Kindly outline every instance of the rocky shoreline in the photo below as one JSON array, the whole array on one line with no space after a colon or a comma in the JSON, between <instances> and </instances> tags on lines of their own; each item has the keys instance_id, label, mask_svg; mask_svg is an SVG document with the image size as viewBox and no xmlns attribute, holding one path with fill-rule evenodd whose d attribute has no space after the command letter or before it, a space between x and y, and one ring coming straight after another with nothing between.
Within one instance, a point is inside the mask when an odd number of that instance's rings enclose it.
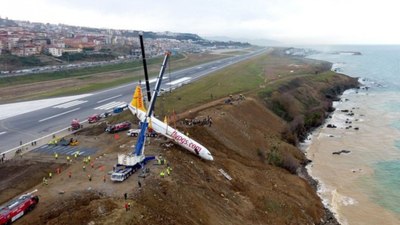
<instances>
[{"instance_id":1,"label":"rocky shoreline","mask_svg":"<svg viewBox=\"0 0 400 225\"><path fill-rule=\"evenodd\" d=\"M298 176L302 178L308 182L309 184L315 191L316 192L318 191L318 187L319 181L310 176L306 168L306 165L305 165L301 167L300 166L297 172ZM337 220L333 212L329 209L325 207L324 208L324 217L322 218L321 219L320 225L341 225Z\"/></svg>"},{"instance_id":2,"label":"rocky shoreline","mask_svg":"<svg viewBox=\"0 0 400 225\"><path fill-rule=\"evenodd\" d=\"M309 159L306 164L303 165L298 169L297 174L308 182L313 189L317 192L318 190L319 181L311 176L308 172L306 166L313 162ZM334 213L328 208L324 206L324 210L325 212L324 216L321 220L321 225L341 225L336 218ZM315 131L318 127L323 126L324 122L323 124L317 127L315 127L308 131L308 135ZM338 152L333 152L332 154L348 153L351 151L343 150ZM337 93L337 95L332 97L338 100L340 99L340 95L345 91L341 91L341 93ZM326 112L330 115L335 111L330 110Z\"/></svg>"}]
</instances>

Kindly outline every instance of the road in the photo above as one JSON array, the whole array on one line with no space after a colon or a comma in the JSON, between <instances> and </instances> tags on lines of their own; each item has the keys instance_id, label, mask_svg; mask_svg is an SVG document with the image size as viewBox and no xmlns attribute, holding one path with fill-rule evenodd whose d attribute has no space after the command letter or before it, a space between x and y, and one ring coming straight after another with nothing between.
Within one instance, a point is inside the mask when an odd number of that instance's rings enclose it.
<instances>
[{"instance_id":1,"label":"road","mask_svg":"<svg viewBox=\"0 0 400 225\"><path fill-rule=\"evenodd\" d=\"M0 120L0 153L19 146L21 141L24 144L44 136L55 132L69 126L72 119L77 118L81 121L86 120L89 115L96 113L101 113L112 110L114 107L130 102L136 83L130 83L118 87L96 92L85 96L85 97L43 108L32 111ZM169 74L170 78L166 77L161 88L165 90L174 89L184 84L192 82L204 76L236 63L253 57L266 51L268 49L263 49L251 53L218 60L178 71ZM155 79L151 79L151 84L155 85ZM5 109L12 112L13 108Z\"/></svg>"}]
</instances>

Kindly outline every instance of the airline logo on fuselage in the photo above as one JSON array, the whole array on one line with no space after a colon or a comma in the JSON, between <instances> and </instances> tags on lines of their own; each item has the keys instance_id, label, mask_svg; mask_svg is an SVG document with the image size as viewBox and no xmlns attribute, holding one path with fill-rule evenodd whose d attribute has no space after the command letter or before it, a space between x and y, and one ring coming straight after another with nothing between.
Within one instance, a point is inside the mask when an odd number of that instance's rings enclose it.
<instances>
[{"instance_id":1,"label":"airline logo on fuselage","mask_svg":"<svg viewBox=\"0 0 400 225\"><path fill-rule=\"evenodd\" d=\"M176 142L186 146L195 151L196 154L200 154L199 153L202 149L201 147L194 143L184 136L179 134L177 131L173 131L173 133L171 135L172 137Z\"/></svg>"},{"instance_id":2,"label":"airline logo on fuselage","mask_svg":"<svg viewBox=\"0 0 400 225\"><path fill-rule=\"evenodd\" d=\"M141 89L139 87L138 91L137 100L137 107L140 109L144 108L143 107L143 101Z\"/></svg>"}]
</instances>

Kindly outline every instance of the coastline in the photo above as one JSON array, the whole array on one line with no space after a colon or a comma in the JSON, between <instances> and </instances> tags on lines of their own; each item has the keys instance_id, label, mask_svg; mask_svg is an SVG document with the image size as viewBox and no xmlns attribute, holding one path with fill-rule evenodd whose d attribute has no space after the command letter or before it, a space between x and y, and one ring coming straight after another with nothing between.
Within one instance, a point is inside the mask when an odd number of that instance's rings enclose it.
<instances>
[{"instance_id":1,"label":"coastline","mask_svg":"<svg viewBox=\"0 0 400 225\"><path fill-rule=\"evenodd\" d=\"M321 200L322 204L324 205L324 209L325 213L323 218L321 220L321 225L342 225L337 217L337 213L333 211L333 210L329 205L329 200L323 198L320 193L321 185L324 185L320 178L313 176L312 175L311 167L313 166L313 162L307 154L308 149L312 142L311 137L315 135L320 133L322 128L326 125L332 115L337 110L332 102L332 107L335 109L331 112L327 112L328 116L323 122L320 126L312 128L311 130L307 132L307 139L303 140L298 144L297 148L304 153L308 161L307 164L303 165L298 172L299 176L306 180L315 191ZM341 99L345 90L333 98ZM350 88L349 91L354 88Z\"/></svg>"},{"instance_id":2,"label":"coastline","mask_svg":"<svg viewBox=\"0 0 400 225\"><path fill-rule=\"evenodd\" d=\"M317 194L319 196L324 207L325 214L321 222L322 225L344 225L339 220L337 212L331 207L329 203L329 199L325 199L321 194L321 189L324 189L324 184L321 179L317 177L312 175L312 170L313 162L308 155L308 149L313 141L312 137L320 133L322 128L331 120L332 116L337 110L337 103L345 100L343 96L346 91L350 91L360 89L363 85L360 78L358 78L358 87L354 88L349 88L344 90L331 97L336 101L332 101L331 107L334 109L331 111L326 111L328 114L322 124L318 126L313 128L307 132L307 137L298 144L297 148L305 154L308 161L307 164L303 165L299 171L298 170L298 175L307 181L313 188ZM332 72L334 69L335 63L330 62L332 67Z\"/></svg>"},{"instance_id":3,"label":"coastline","mask_svg":"<svg viewBox=\"0 0 400 225\"><path fill-rule=\"evenodd\" d=\"M313 164L313 162L307 154L307 151L312 142L311 137L316 134L320 132L321 130L327 123L336 110L336 106L335 102L341 101L346 90L359 89L363 84L359 81L362 79L358 78L358 86L342 90L331 97L332 101L330 107L332 109L326 110L327 115L323 122L318 127L313 127L307 131L305 140L300 140L299 144L296 147L305 154L307 159L307 163L301 166L297 172L298 176L306 180L315 191L321 200L325 210L324 216L321 220L321 225L344 225L339 222L337 213L330 207L329 208L328 199L323 198L320 193L320 186L323 184L318 177L312 176L311 168ZM340 73L340 71L336 69L337 65L331 62L323 60L319 60L317 61L322 61L330 65L330 70L338 74L348 76L348 75ZM311 59L316 60L318 59Z\"/></svg>"},{"instance_id":4,"label":"coastline","mask_svg":"<svg viewBox=\"0 0 400 225\"><path fill-rule=\"evenodd\" d=\"M349 89L338 96L339 102L332 102L335 109L325 120L323 124L310 131L305 141L298 146L305 154L310 163L305 166L306 171L313 181L309 183L315 188L325 207L335 217L338 224L375 224L399 224L400 218L392 210L374 200L379 193L373 192L370 186L378 185L374 179L376 171L375 163L391 160L397 156L392 149L381 148L383 146L390 146L393 138L399 136L399 131L388 127L390 120L385 120L382 116L385 112L380 108L383 101L381 92L369 92L364 86L375 88L381 88L382 86L373 82L365 83L359 78L360 85L358 89ZM341 149L346 149L346 153L340 156L333 153ZM390 99L391 95L388 93L384 95L385 99ZM382 138L378 131L389 135ZM328 128L328 124L335 125L336 129ZM374 102L370 104L373 97Z\"/></svg>"},{"instance_id":5,"label":"coastline","mask_svg":"<svg viewBox=\"0 0 400 225\"><path fill-rule=\"evenodd\" d=\"M321 225L341 225L337 219L334 212L329 208L328 208L324 202L324 201L318 193L318 187L320 183L319 180L316 179L310 175L308 170L307 169L307 165L311 163L313 162L311 162L299 168L298 175L300 177L306 180L309 184L315 191L320 198L322 203L324 206L324 216L321 220Z\"/></svg>"}]
</instances>

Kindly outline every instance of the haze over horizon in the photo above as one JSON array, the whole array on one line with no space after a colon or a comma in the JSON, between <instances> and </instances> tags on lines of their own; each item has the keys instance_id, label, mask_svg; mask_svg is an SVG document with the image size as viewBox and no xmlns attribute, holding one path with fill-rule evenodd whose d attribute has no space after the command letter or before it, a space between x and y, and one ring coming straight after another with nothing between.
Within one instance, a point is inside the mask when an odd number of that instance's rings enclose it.
<instances>
[{"instance_id":1,"label":"haze over horizon","mask_svg":"<svg viewBox=\"0 0 400 225\"><path fill-rule=\"evenodd\" d=\"M5 0L0 9L0 17L16 20L28 20L32 22L37 22L103 28L152 31L159 32L166 31L198 34L203 37L224 36L237 40L268 39L288 44L400 44L400 32L396 27L396 22L400 20L400 15L397 10L400 3L393 0L370 1L354 0L289 0L285 1L273 0L240 0L234 1L222 0L218 1L206 0L199 2L192 2L180 0L171 0L167 2L159 0L154 0L150 3L145 1L112 0L100 0L95 2L87 0Z\"/></svg>"}]
</instances>

